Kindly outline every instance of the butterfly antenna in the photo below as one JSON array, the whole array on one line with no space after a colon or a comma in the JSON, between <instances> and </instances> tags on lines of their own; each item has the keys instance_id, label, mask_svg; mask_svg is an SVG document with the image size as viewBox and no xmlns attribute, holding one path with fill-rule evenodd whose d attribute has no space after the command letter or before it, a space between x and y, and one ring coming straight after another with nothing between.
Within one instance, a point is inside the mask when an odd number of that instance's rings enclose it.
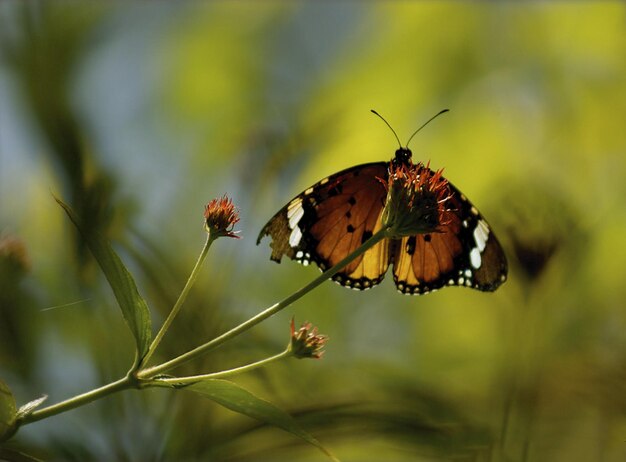
<instances>
[{"instance_id":1,"label":"butterfly antenna","mask_svg":"<svg viewBox=\"0 0 626 462\"><path fill-rule=\"evenodd\" d=\"M373 113L381 119L390 129L394 135L399 145L401 149L402 147L402 145L395 131L391 126L386 120L386 119L379 114L379 113L372 109L371 110L372 114Z\"/></svg>"},{"instance_id":2,"label":"butterfly antenna","mask_svg":"<svg viewBox=\"0 0 626 462\"><path fill-rule=\"evenodd\" d=\"M406 144L407 149L408 145L412 139L416 134L433 120L444 113L448 112L450 110L448 109L443 109L435 115L433 116L421 126L411 135Z\"/></svg>"}]
</instances>

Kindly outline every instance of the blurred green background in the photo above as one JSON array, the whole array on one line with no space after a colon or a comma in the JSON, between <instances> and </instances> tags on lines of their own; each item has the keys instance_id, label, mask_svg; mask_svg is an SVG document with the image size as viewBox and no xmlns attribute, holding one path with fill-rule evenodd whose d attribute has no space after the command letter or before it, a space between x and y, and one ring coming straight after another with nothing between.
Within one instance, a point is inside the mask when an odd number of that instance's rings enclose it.
<instances>
[{"instance_id":1,"label":"blurred green background","mask_svg":"<svg viewBox=\"0 0 626 462\"><path fill-rule=\"evenodd\" d=\"M267 219L297 193L328 174L359 163L390 159L397 146L390 132L368 109L381 111L402 139L442 108L452 109L411 141L415 159L430 160L481 209L505 247L510 263L510 280L493 295L455 287L419 298L397 294L390 277L376 289L358 293L328 282L280 314L209 355L174 371L180 374L210 372L240 365L280 351L288 341L290 317L311 321L331 338L323 361L289 360L237 378L237 382L285 409L344 461L474 460L479 461L626 461L626 133L626 5L622 2L463 3L459 2L287 2L127 3L2 1L0 5L0 378L10 386L19 404L48 393L48 405L122 376L132 360L132 340L105 280L50 193L59 194L112 242L136 278L157 326L174 302L203 245L202 212L207 201L228 192L240 209L242 240L220 240L212 248L198 282L158 353L165 360L217 335L296 290L319 274L315 268L269 262L269 240L256 247L256 236ZM189 394L150 390L126 392L23 428L9 446L48 460L191 461L320 460L320 452L289 435Z\"/></svg>"}]
</instances>

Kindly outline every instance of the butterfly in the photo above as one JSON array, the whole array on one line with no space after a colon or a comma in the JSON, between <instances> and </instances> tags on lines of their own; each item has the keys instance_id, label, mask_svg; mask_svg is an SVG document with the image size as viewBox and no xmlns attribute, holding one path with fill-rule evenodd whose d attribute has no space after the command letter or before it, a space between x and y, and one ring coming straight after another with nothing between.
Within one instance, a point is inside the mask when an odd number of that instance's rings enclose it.
<instances>
[{"instance_id":1,"label":"butterfly","mask_svg":"<svg viewBox=\"0 0 626 462\"><path fill-rule=\"evenodd\" d=\"M495 291L507 278L507 261L503 250L491 228L475 206L454 186L444 179L448 188L445 202L447 218L435 231L396 238L385 238L334 275L333 280L346 287L363 290L381 283L390 265L397 290L405 294L425 294L446 286L464 286L483 291ZM423 175L441 175L420 164L413 164L411 151L398 141L399 147L391 161L368 163L351 167L323 179L300 193L276 213L261 230L257 240L257 246L266 235L271 236L272 260L278 262L285 256L304 265L314 262L323 271L332 267L352 252L381 228L383 211L387 194L386 184L396 168L420 166Z\"/></svg>"}]
</instances>

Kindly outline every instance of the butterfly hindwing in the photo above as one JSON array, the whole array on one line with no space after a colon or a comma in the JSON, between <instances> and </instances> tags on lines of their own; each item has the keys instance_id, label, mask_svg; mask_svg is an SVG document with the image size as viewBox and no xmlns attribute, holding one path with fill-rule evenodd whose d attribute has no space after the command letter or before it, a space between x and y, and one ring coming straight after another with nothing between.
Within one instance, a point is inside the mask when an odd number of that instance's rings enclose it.
<instances>
[{"instance_id":1,"label":"butterfly hindwing","mask_svg":"<svg viewBox=\"0 0 626 462\"><path fill-rule=\"evenodd\" d=\"M457 285L470 287L484 291L493 291L506 279L507 267L506 259L500 245L488 224L478 211L457 188L449 183L450 195L446 207L451 210L448 223L444 224L438 232L406 237L393 243L394 280L399 291L409 294L421 294L450 285Z\"/></svg>"},{"instance_id":2,"label":"butterfly hindwing","mask_svg":"<svg viewBox=\"0 0 626 462\"><path fill-rule=\"evenodd\" d=\"M269 221L260 233L257 244L265 234L272 237L272 259L280 263L283 254L305 265L313 260L322 270L332 267L363 243L381 227L380 217L386 195L386 191L382 181L386 181L388 164L383 162L356 166L342 171L322 180L294 198ZM378 284L383 278L389 263L388 246L384 240L367 251L334 276L334 280L345 286L362 289Z\"/></svg>"}]
</instances>

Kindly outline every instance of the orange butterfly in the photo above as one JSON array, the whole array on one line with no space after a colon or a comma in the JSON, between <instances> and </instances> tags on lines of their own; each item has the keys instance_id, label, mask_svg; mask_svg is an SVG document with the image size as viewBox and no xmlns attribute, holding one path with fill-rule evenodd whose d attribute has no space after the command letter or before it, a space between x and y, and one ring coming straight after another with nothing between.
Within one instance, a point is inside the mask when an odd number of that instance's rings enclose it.
<instances>
[{"instance_id":1,"label":"orange butterfly","mask_svg":"<svg viewBox=\"0 0 626 462\"><path fill-rule=\"evenodd\" d=\"M493 291L505 281L507 276L507 262L502 248L487 222L463 194L445 179L447 189L445 201L446 218L434 232L413 235L395 239L385 238L338 272L332 279L340 284L355 289L364 290L376 285L382 281L389 266L393 266L394 281L399 291L406 294L424 294L446 286L465 286L484 291ZM273 216L260 232L257 245L266 234L271 236L272 260L279 262L284 255L304 265L315 262L322 271L332 267L356 249L382 227L382 214L387 194L386 183L395 170L402 167L417 168L420 174L432 178L441 176L421 164L413 165L409 148L400 146L391 162L377 162L354 166L323 179L299 194Z\"/></svg>"}]
</instances>

